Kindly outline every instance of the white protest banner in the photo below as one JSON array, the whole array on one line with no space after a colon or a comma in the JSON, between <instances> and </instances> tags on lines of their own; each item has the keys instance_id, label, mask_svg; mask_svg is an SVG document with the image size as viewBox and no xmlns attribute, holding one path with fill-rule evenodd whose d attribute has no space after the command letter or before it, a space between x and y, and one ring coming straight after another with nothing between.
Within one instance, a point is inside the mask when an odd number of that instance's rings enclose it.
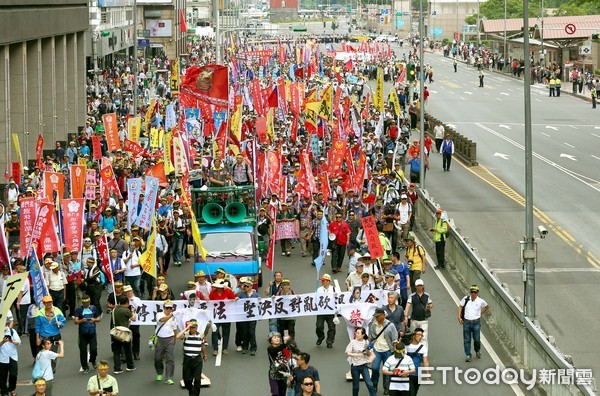
<instances>
[{"instance_id":1,"label":"white protest banner","mask_svg":"<svg viewBox=\"0 0 600 396\"><path fill-rule=\"evenodd\" d=\"M355 338L355 330L362 327L366 329L373 316L376 305L371 303L364 303L358 302L350 304L340 305L340 310L339 312L346 321L348 334L351 341Z\"/></svg>"},{"instance_id":2,"label":"white protest banner","mask_svg":"<svg viewBox=\"0 0 600 396\"><path fill-rule=\"evenodd\" d=\"M334 314L341 311L341 307L345 305L353 306L359 303L351 302L352 292L336 293L312 293L283 296L277 296L270 298L260 298L233 300L205 301L196 301L196 308L202 311L206 311L209 320L213 323L228 323L261 320L281 318L295 318L305 316L310 316L330 314ZM130 324L137 325L155 325L157 313L163 311L163 301L142 300L136 311L137 321ZM380 290L361 292L361 302L381 306L384 301L386 291ZM184 300L173 301L174 307L174 316L179 310L188 308L188 302ZM189 312L185 312L180 324L190 319Z\"/></svg>"},{"instance_id":3,"label":"white protest banner","mask_svg":"<svg viewBox=\"0 0 600 396\"><path fill-rule=\"evenodd\" d=\"M276 240L287 239L298 239L300 234L299 229L299 221L284 221L278 220L275 224L275 230Z\"/></svg>"},{"instance_id":4,"label":"white protest banner","mask_svg":"<svg viewBox=\"0 0 600 396\"><path fill-rule=\"evenodd\" d=\"M198 332L203 335L205 330L212 318L209 312L204 309L199 309L195 307L186 307L188 308L183 308L176 311L173 314L179 329L183 330L191 319L195 319L198 323Z\"/></svg>"},{"instance_id":5,"label":"white protest banner","mask_svg":"<svg viewBox=\"0 0 600 396\"><path fill-rule=\"evenodd\" d=\"M9 276L5 281L4 293L0 307L0 335L4 335L4 333L6 326L6 319L9 313L11 307L14 302L17 298L23 286L28 275L28 272L24 272L18 274Z\"/></svg>"}]
</instances>

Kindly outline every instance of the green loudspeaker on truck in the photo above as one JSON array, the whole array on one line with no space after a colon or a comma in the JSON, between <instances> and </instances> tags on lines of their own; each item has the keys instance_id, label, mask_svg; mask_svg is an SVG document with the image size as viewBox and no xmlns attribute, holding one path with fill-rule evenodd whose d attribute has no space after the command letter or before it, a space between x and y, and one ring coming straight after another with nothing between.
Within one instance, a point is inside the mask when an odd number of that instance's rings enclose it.
<instances>
[{"instance_id":1,"label":"green loudspeaker on truck","mask_svg":"<svg viewBox=\"0 0 600 396\"><path fill-rule=\"evenodd\" d=\"M194 274L201 270L208 276L213 277L217 269L222 268L229 274L234 276L238 279L242 277L253 277L256 288L262 286L262 276L261 253L264 253L266 248L263 243L258 241L258 234L256 230L257 216L257 210L254 186L234 186L230 187L204 187L191 190L192 200L192 208L196 216L200 229L203 248L207 251L206 259L199 258L194 264Z\"/></svg>"}]
</instances>

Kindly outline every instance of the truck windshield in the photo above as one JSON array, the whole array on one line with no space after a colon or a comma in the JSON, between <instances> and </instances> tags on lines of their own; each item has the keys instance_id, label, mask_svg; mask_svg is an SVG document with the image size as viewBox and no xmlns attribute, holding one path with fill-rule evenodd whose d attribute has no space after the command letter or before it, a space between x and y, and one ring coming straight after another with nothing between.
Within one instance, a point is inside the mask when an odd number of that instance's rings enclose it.
<instances>
[{"instance_id":1,"label":"truck windshield","mask_svg":"<svg viewBox=\"0 0 600 396\"><path fill-rule=\"evenodd\" d=\"M203 234L202 237L202 245L207 251L209 255L214 256L233 255L231 256L242 255L252 255L253 253L251 234L242 232L237 233L225 233Z\"/></svg>"}]
</instances>

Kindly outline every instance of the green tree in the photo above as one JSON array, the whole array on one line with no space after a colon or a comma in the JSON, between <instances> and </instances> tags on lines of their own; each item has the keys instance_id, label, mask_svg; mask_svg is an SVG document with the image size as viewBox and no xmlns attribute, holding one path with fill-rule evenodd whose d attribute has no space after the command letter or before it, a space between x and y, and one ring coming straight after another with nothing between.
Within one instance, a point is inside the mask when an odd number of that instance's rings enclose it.
<instances>
[{"instance_id":1,"label":"green tree","mask_svg":"<svg viewBox=\"0 0 600 396\"><path fill-rule=\"evenodd\" d=\"M465 18L465 23L468 25L476 25L477 23L478 18L476 13L471 15L470 15Z\"/></svg>"},{"instance_id":2,"label":"green tree","mask_svg":"<svg viewBox=\"0 0 600 396\"><path fill-rule=\"evenodd\" d=\"M504 11L505 1L506 3L507 18L523 18L523 0L488 0L487 2L480 4L480 9L482 16L488 19L504 19ZM541 7L541 0L529 0L529 17L536 17L540 15Z\"/></svg>"},{"instance_id":3,"label":"green tree","mask_svg":"<svg viewBox=\"0 0 600 396\"><path fill-rule=\"evenodd\" d=\"M569 0L559 6L557 13L557 15L562 16L585 15L596 15L600 14L600 3L596 0Z\"/></svg>"}]
</instances>

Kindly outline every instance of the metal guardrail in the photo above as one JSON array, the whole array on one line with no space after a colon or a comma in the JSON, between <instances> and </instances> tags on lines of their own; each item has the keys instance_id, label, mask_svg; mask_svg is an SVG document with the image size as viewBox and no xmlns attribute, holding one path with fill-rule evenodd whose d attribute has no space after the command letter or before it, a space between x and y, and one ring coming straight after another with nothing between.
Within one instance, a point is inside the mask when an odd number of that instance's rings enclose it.
<instances>
[{"instance_id":1,"label":"metal guardrail","mask_svg":"<svg viewBox=\"0 0 600 396\"><path fill-rule=\"evenodd\" d=\"M552 370L575 370L571 357L564 354L555 345L554 338L543 330L538 321L532 321L526 317L520 305L521 298L511 295L507 285L502 283L488 267L486 260L477 254L477 249L468 244L468 238L462 235L452 219L448 219L449 235L446 241L447 272L465 291L470 284L477 284L491 308L484 317L494 336L513 360L512 364L506 365L525 369L531 374L543 369ZM587 395L597 395L593 378L591 385L565 384L542 384L536 382L536 392L556 396ZM428 230L434 225L435 219L434 213L439 206L429 197L427 190L419 190L419 199L416 204L417 223L420 230ZM422 232L424 243L435 246L428 232Z\"/></svg>"}]
</instances>

